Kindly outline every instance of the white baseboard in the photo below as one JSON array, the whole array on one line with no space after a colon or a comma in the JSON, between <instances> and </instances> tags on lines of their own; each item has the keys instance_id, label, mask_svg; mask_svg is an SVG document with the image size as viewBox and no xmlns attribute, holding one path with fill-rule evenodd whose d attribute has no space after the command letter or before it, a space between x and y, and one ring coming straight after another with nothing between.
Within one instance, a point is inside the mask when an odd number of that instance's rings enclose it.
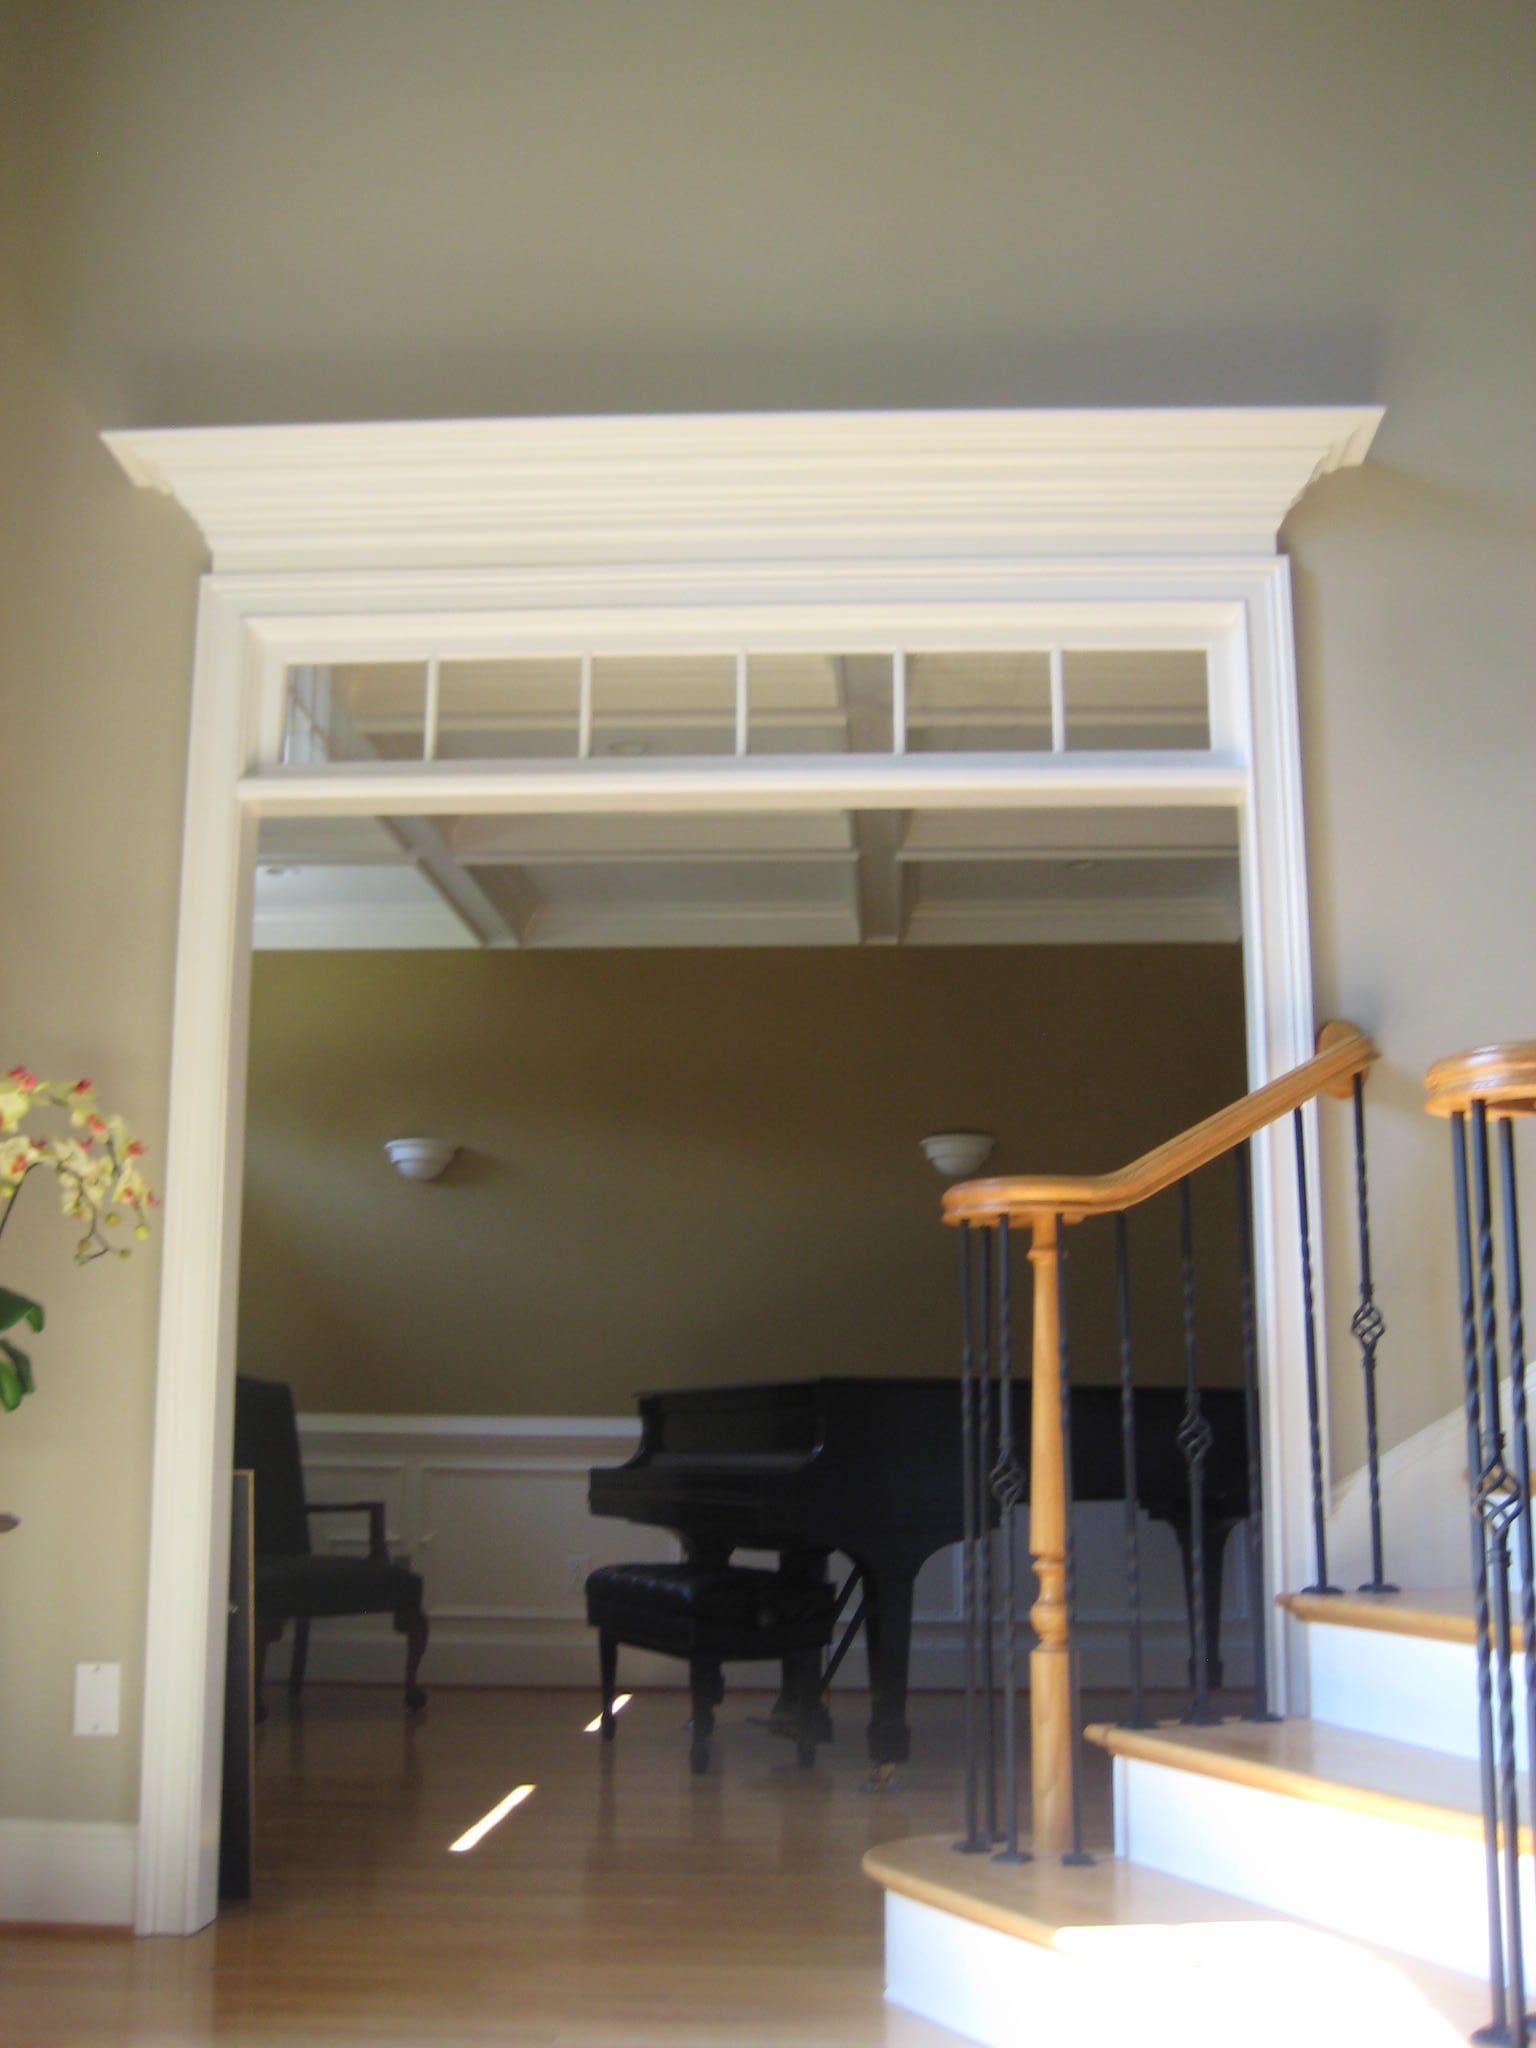
<instances>
[{"instance_id":1,"label":"white baseboard","mask_svg":"<svg viewBox=\"0 0 1536 2048\"><path fill-rule=\"evenodd\" d=\"M134 1888L137 1828L126 1824L0 1819L0 1922L15 1924L62 1923L130 1928L134 1918Z\"/></svg>"},{"instance_id":2,"label":"white baseboard","mask_svg":"<svg viewBox=\"0 0 1536 2048\"><path fill-rule=\"evenodd\" d=\"M662 1530L590 1515L587 1504L588 1471L627 1459L638 1442L638 1425L631 1419L303 1416L299 1420L309 1498L383 1498L391 1548L408 1553L425 1578L431 1637L421 1676L425 1685L596 1686L596 1648L584 1614L585 1571L604 1563L679 1556L677 1540ZM1119 1503L1086 1503L1076 1513L1081 1681L1088 1689L1128 1684L1128 1619L1124 1605L1123 1509ZM928 1560L915 1592L910 1675L912 1689L958 1689L964 1678L959 1552L956 1546ZM1177 1548L1168 1529L1143 1522L1144 1678L1152 1688L1182 1688L1187 1680L1187 1628ZM316 1624L307 1669L314 1679L397 1685L403 1678L404 1647L385 1617ZM1242 1545L1229 1543L1222 1649L1227 1683L1245 1685L1251 1675L1251 1635ZM677 1661L621 1651L621 1679L636 1685L681 1685L686 1675ZM359 1551L365 1532L358 1521L314 1519L314 1541L341 1553ZM1022 1618L1034 1593L1021 1519L1018 1561ZM849 1653L838 1683L867 1685L862 1642ZM767 1666L732 1670L733 1688L774 1682ZM287 1642L271 1652L268 1679L286 1675ZM1029 1631L1020 1626L1021 1675L1026 1683Z\"/></svg>"}]
</instances>

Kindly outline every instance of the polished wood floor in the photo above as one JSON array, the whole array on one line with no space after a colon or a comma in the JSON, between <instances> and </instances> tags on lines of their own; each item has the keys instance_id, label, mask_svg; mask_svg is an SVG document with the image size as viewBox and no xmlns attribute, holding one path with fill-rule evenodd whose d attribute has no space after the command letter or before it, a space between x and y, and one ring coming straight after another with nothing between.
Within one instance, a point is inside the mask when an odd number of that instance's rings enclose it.
<instances>
[{"instance_id":1,"label":"polished wood floor","mask_svg":"<svg viewBox=\"0 0 1536 2048\"><path fill-rule=\"evenodd\" d=\"M961 1702L950 1694L913 1699L914 1755L892 1791L866 1791L862 1695L838 1701L838 1739L804 1772L788 1747L751 1722L768 1704L762 1696L731 1695L721 1713L709 1774L696 1781L688 1770L682 1693L643 1693L624 1711L611 1749L582 1731L596 1704L588 1693L438 1690L420 1724L407 1723L393 1692L314 1685L297 1720L279 1690L259 1740L256 1897L191 1940L0 1933L0 2039L8 2048L244 2042L250 2048L344 2042L557 2044L566 2048L706 2048L746 2042L832 2048L953 2048L954 2037L883 2005L880 1891L859 1873L863 1851L880 1842L945 1830L959 1821ZM470 1854L450 1855L447 1845L517 1784L538 1789ZM1103 1840L1109 1829L1108 1759L1087 1753L1089 1832Z\"/></svg>"}]
</instances>

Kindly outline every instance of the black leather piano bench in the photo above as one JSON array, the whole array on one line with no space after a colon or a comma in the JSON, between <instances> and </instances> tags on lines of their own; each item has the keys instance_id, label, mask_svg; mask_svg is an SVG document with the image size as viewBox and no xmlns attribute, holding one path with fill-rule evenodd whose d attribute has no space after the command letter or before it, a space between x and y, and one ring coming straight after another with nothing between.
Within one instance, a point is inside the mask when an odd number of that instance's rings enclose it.
<instances>
[{"instance_id":1,"label":"black leather piano bench","mask_svg":"<svg viewBox=\"0 0 1536 2048\"><path fill-rule=\"evenodd\" d=\"M599 1631L603 1739L613 1739L618 1646L623 1644L688 1660L692 1701L690 1764L696 1774L706 1771L715 1707L723 1697L722 1664L729 1661L793 1660L786 1670L796 1672L792 1705L798 1762L809 1767L827 1724L821 1700L821 1654L830 1644L837 1604L832 1588L823 1581L792 1578L773 1571L730 1565L663 1563L610 1565L593 1571L586 1580L587 1620Z\"/></svg>"}]
</instances>

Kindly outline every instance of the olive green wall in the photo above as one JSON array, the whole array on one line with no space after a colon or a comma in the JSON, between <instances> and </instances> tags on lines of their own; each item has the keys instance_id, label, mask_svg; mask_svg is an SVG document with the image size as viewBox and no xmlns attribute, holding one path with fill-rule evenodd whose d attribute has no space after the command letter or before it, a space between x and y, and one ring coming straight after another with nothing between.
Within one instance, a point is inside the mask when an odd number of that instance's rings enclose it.
<instances>
[{"instance_id":1,"label":"olive green wall","mask_svg":"<svg viewBox=\"0 0 1536 2048\"><path fill-rule=\"evenodd\" d=\"M1115 1167L1244 1091L1241 953L1233 946L976 949L440 954L261 954L254 969L239 1349L242 1369L290 1379L301 1408L341 1412L627 1414L642 1387L829 1373L951 1373L958 1365L956 1244L937 1218L942 1185L917 1145L930 1130L981 1127L1000 1140L989 1170ZM1138 1368L1149 1382L1183 1373L1172 1203L1136 1223ZM1204 1361L1212 1380L1238 1375L1231 1173L1202 1184L1198 1216ZM1085 1380L1118 1373L1108 1226L1073 1232L1072 1306L1078 1370ZM465 1148L440 1182L403 1181L382 1156L386 1137L445 1135ZM1028 1269L1021 1264L1016 1341L1028 1359Z\"/></svg>"},{"instance_id":2,"label":"olive green wall","mask_svg":"<svg viewBox=\"0 0 1536 2048\"><path fill-rule=\"evenodd\" d=\"M1523 0L1441 8L1384 0L1078 0L1071 7L1006 0L647 0L198 0L0 0L0 952L5 1040L37 1066L88 1069L161 1147L196 540L173 511L122 483L93 440L105 426L427 415L800 407L1383 401L1387 417L1367 467L1320 484L1283 531L1294 569L1318 1010L1350 1015L1380 1035L1372 1182L1389 1338L1383 1354L1382 1423L1392 1441L1455 1405L1457 1341L1443 1138L1418 1112L1418 1075L1436 1053L1536 1027L1532 670L1536 631L1536 277L1529 218L1536 173L1536 12ZM133 1818L157 1297L154 1263L74 1275L41 1210L5 1237L0 1274L39 1276L52 1311L37 1400L0 1424L0 1493L25 1519L0 1545L0 1814ZM122 1654L126 1732L116 1744L67 1735L71 1662ZM1347 1371L1334 1451L1342 1470L1357 1456L1356 1393ZM1330 1273L1352 1271L1350 1211L1336 1203L1328 1227Z\"/></svg>"}]
</instances>

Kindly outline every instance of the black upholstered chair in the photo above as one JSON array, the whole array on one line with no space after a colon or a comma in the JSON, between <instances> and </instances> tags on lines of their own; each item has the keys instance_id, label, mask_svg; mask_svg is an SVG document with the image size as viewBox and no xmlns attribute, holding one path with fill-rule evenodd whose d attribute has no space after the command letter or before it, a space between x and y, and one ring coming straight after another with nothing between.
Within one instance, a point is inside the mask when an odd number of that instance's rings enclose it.
<instances>
[{"instance_id":1,"label":"black upholstered chair","mask_svg":"<svg viewBox=\"0 0 1536 2048\"><path fill-rule=\"evenodd\" d=\"M262 1682L266 1653L290 1619L296 1627L288 1690L296 1703L303 1685L311 1619L318 1617L388 1612L406 1641L405 1703L415 1711L426 1705L416 1677L428 1636L421 1577L402 1562L391 1561L386 1546L382 1501L306 1503L297 1428L290 1387L241 1375L236 1381L234 1466L254 1472L254 1524L255 1687L258 1719L263 1719ZM307 1517L315 1513L359 1513L369 1518L369 1549L366 1557L317 1555L311 1552Z\"/></svg>"}]
</instances>

